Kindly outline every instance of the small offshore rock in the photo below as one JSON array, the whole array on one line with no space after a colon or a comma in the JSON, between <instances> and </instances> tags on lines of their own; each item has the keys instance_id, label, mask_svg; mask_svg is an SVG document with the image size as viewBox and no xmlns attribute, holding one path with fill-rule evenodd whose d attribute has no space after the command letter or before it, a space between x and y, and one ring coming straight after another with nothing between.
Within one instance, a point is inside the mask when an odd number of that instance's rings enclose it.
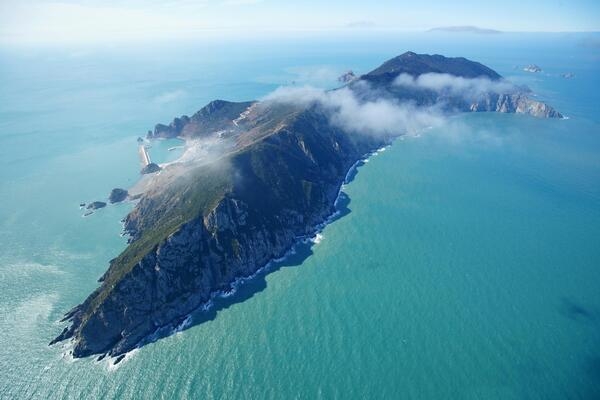
<instances>
[{"instance_id":1,"label":"small offshore rock","mask_svg":"<svg viewBox=\"0 0 600 400\"><path fill-rule=\"evenodd\" d=\"M86 208L89 210L94 210L102 208L106 206L107 204L107 203L99 201L95 201L89 204L88 204Z\"/></svg>"},{"instance_id":2,"label":"small offshore rock","mask_svg":"<svg viewBox=\"0 0 600 400\"><path fill-rule=\"evenodd\" d=\"M112 203L116 203L124 201L127 197L128 195L128 191L124 189L120 188L113 188L109 196L109 202Z\"/></svg>"},{"instance_id":3,"label":"small offshore rock","mask_svg":"<svg viewBox=\"0 0 600 400\"><path fill-rule=\"evenodd\" d=\"M155 163L150 163L141 169L141 174L148 174L157 172L161 170L161 167Z\"/></svg>"}]
</instances>

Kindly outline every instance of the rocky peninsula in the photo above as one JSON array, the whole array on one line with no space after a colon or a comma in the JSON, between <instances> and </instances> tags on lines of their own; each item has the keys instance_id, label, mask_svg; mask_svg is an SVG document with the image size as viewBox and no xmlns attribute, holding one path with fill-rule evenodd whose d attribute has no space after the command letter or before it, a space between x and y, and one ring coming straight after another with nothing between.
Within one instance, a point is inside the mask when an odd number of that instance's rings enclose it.
<instances>
[{"instance_id":1,"label":"rocky peninsula","mask_svg":"<svg viewBox=\"0 0 600 400\"><path fill-rule=\"evenodd\" d=\"M215 100L190 117L182 116L167 125L159 124L148 134L149 138L178 137L197 144L194 152L186 152L180 161L169 165L150 177L152 183L143 193L134 209L125 219L125 230L129 237L129 246L112 260L97 289L65 315L64 321L70 324L50 344L69 339L73 341L73 357L83 357L95 354L119 356L143 344L148 336L159 330L178 326L190 313L207 304L216 293L232 291L232 283L238 278L251 276L270 262L285 255L298 240L313 235L336 211L335 204L348 171L367 154L390 143L394 137L405 133L401 129L369 134L358 133L332 116L336 109L314 101L254 101L237 103ZM462 58L448 58L438 55L421 55L409 52L388 61L376 69L349 82L343 90L352 95L358 105L384 99L395 106L410 102L411 107L437 107L449 112L475 112L488 111L530 114L537 117L561 117L560 113L543 103L530 99L527 91L516 88L504 93L493 90L470 97L448 89L419 85L416 79L425 74L441 74L466 80L476 79L494 83L502 82L502 77L485 65ZM398 85L398 79L403 73L417 82L410 87Z\"/></svg>"}]
</instances>

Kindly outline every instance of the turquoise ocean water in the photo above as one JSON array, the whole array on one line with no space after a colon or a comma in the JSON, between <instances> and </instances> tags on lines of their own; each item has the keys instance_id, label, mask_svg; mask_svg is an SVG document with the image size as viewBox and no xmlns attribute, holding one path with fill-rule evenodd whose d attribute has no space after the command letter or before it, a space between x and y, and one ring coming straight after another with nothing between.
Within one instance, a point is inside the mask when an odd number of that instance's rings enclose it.
<instances>
[{"instance_id":1,"label":"turquoise ocean water","mask_svg":"<svg viewBox=\"0 0 600 400\"><path fill-rule=\"evenodd\" d=\"M496 399L600 399L600 41L598 35L549 34L469 36L374 33L359 35L168 44L82 48L0 48L0 380L1 399L166 398L315 399L319 398ZM89 359L72 361L62 356L64 348L46 345L62 328L61 315L93 291L108 262L125 247L120 222L133 205L111 205L84 219L78 203L105 199L112 188L134 184L139 170L136 138L159 122L169 122L175 115L190 114L212 99L245 100L259 98L281 85L294 83L333 87L337 75L349 68L360 74L407 50L466 57L483 62L514 81L525 84L570 118L566 120L540 120L524 116L484 114L454 116L443 126L397 142L361 167L354 181L345 187L350 213L325 228L321 242L308 249L309 257L293 257L274 272L243 287L235 297L220 302L217 317L137 350L116 367ZM155 161L166 161L178 155L167 150L178 143L156 141L150 151ZM514 67L538 63L545 71L532 75ZM565 71L575 73L573 80L559 77Z\"/></svg>"}]
</instances>

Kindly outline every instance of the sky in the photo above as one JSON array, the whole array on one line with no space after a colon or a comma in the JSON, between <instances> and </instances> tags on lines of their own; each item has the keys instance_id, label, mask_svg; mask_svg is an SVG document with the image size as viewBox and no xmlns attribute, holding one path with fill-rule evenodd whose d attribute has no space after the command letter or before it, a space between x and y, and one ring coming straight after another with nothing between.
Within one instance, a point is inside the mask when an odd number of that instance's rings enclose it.
<instances>
[{"instance_id":1,"label":"sky","mask_svg":"<svg viewBox=\"0 0 600 400\"><path fill-rule=\"evenodd\" d=\"M54 0L0 0L0 43L93 42L133 40L163 38L189 38L216 35L247 35L258 32L280 31L377 30L423 31L435 27L468 25L507 31L600 31L600 0L506 0L495 2L468 0L464 1L422 0L417 1L389 0L368 1L360 0L315 0L297 1L275 0Z\"/></svg>"}]
</instances>

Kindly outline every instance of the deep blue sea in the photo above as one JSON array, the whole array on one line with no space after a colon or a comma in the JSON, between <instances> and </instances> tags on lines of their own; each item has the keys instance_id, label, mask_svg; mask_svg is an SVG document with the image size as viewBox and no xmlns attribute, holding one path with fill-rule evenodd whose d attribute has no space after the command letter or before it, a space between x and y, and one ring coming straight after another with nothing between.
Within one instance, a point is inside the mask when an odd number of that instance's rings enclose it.
<instances>
[{"instance_id":1,"label":"deep blue sea","mask_svg":"<svg viewBox=\"0 0 600 400\"><path fill-rule=\"evenodd\" d=\"M0 354L0 399L150 398L267 399L600 399L600 34L502 34L498 35L414 34L369 31L350 34L312 34L273 38L80 47L0 47ZM60 317L94 290L109 261L125 247L120 221L134 204L111 205L84 218L78 203L106 199L112 187L129 187L137 181L140 167L136 139L159 122L168 123L174 116L193 113L212 99L245 100L260 98L283 84L336 87L336 77L349 68L362 74L406 50L465 57L482 62L518 84L525 84L570 119L546 120L519 115L473 114L452 116L442 126L397 141L385 151L371 157L345 189L350 213L323 229L321 241L267 275L259 277L222 304L215 318L132 352L121 364L65 357L63 347L46 345L63 328ZM149 152L155 161L168 161L178 156L174 142L155 142ZM532 62L542 67L542 73L525 73L521 68ZM569 71L575 75L571 80L559 76Z\"/></svg>"}]
</instances>

